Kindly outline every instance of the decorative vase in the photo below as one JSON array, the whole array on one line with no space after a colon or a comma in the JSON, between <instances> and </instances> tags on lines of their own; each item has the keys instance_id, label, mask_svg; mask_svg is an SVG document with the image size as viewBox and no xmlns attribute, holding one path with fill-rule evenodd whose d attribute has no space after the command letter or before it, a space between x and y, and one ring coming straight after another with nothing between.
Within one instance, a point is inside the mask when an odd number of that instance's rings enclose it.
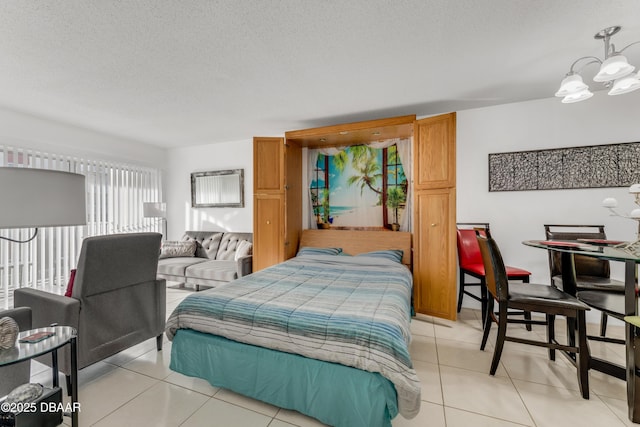
<instances>
[{"instance_id":1,"label":"decorative vase","mask_svg":"<svg viewBox=\"0 0 640 427\"><path fill-rule=\"evenodd\" d=\"M4 350L12 348L15 344L19 331L19 327L15 320L9 317L0 318L0 350Z\"/></svg>"},{"instance_id":2,"label":"decorative vase","mask_svg":"<svg viewBox=\"0 0 640 427\"><path fill-rule=\"evenodd\" d=\"M318 223L318 229L328 229L330 228L330 224L328 223Z\"/></svg>"},{"instance_id":3,"label":"decorative vase","mask_svg":"<svg viewBox=\"0 0 640 427\"><path fill-rule=\"evenodd\" d=\"M396 223L392 223L394 224L391 224L391 230L394 231L398 231L400 228L400 224Z\"/></svg>"}]
</instances>

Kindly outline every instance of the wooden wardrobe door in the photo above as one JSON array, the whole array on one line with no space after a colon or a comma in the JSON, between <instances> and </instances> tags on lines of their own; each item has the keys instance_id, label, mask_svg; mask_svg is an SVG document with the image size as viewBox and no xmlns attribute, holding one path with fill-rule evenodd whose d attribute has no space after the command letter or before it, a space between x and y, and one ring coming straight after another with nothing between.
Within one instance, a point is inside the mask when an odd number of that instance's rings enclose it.
<instances>
[{"instance_id":1,"label":"wooden wardrobe door","mask_svg":"<svg viewBox=\"0 0 640 427\"><path fill-rule=\"evenodd\" d=\"M455 137L456 115L452 113L415 121L413 147L414 161L414 309L419 313L455 320L457 292L456 275L455 204Z\"/></svg>"},{"instance_id":2,"label":"wooden wardrobe door","mask_svg":"<svg viewBox=\"0 0 640 427\"><path fill-rule=\"evenodd\" d=\"M285 179L284 166L284 153L285 147L283 138L259 137L255 137L253 145L254 157L254 194L259 194L278 193L284 191L284 183Z\"/></svg>"},{"instance_id":3,"label":"wooden wardrobe door","mask_svg":"<svg viewBox=\"0 0 640 427\"><path fill-rule=\"evenodd\" d=\"M285 216L284 237L284 257L281 261L288 259L295 256L298 250L298 246L302 225L302 148L298 145L287 141L285 145L285 149L284 153L285 157L284 164L285 181L284 186L284 208Z\"/></svg>"},{"instance_id":4,"label":"wooden wardrobe door","mask_svg":"<svg viewBox=\"0 0 640 427\"><path fill-rule=\"evenodd\" d=\"M416 121L414 127L414 156L417 167L414 173L414 185L416 190L435 188L448 188L455 187L455 113L432 117Z\"/></svg>"},{"instance_id":5,"label":"wooden wardrobe door","mask_svg":"<svg viewBox=\"0 0 640 427\"><path fill-rule=\"evenodd\" d=\"M254 272L278 263L282 261L284 256L284 235L283 231L284 225L284 206L283 195L258 195L254 196L254 225L253 248L253 270Z\"/></svg>"},{"instance_id":6,"label":"wooden wardrobe door","mask_svg":"<svg viewBox=\"0 0 640 427\"><path fill-rule=\"evenodd\" d=\"M450 230L455 229L455 219L451 213L455 210L455 189L445 188L417 192L414 201L415 205L416 219L414 231L414 304L416 312L449 319L455 319L457 294L456 290L456 270L455 241Z\"/></svg>"},{"instance_id":7,"label":"wooden wardrobe door","mask_svg":"<svg viewBox=\"0 0 640 427\"><path fill-rule=\"evenodd\" d=\"M296 255L299 236L302 225L302 191L301 187L302 179L302 149L297 144L285 143L284 138L254 137L254 225L253 272L284 261Z\"/></svg>"}]
</instances>

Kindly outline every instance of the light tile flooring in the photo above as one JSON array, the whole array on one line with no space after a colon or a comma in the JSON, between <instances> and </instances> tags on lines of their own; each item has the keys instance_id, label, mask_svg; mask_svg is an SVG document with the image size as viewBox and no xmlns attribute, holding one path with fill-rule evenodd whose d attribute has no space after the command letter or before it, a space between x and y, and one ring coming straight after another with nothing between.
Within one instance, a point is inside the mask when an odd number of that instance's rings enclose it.
<instances>
[{"instance_id":1,"label":"light tile flooring","mask_svg":"<svg viewBox=\"0 0 640 427\"><path fill-rule=\"evenodd\" d=\"M575 368L560 355L555 363L548 360L546 349L507 342L496 377L488 375L495 335L491 337L486 351L480 351L481 329L478 311L463 309L456 323L424 316L412 321L413 340L410 348L414 365L422 384L422 402L420 414L410 421L399 416L392 421L394 427L539 426L579 425L600 427L632 425L626 416L626 390L624 382L593 371L590 375L591 400L583 400L579 394ZM323 426L318 421L294 412L282 409L211 386L203 380L186 377L168 369L171 343L165 339L164 350L158 353L152 339L84 369L79 373L80 426L184 426L259 427ZM624 364L623 346L590 342L592 353ZM188 294L189 290L169 288L167 298L167 315ZM32 368L32 381L50 384L50 370L34 361ZM518 325L510 325L509 330L526 336L532 333L544 339L544 330L540 327L529 333ZM610 327L614 335L622 335L622 326Z\"/></svg>"}]
</instances>

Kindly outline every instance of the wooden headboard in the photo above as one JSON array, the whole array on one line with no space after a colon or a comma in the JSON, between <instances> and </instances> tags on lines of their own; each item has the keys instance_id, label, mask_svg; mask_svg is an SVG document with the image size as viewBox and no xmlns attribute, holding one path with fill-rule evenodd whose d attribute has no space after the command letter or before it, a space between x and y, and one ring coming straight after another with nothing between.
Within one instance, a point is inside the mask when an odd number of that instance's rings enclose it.
<instances>
[{"instance_id":1,"label":"wooden headboard","mask_svg":"<svg viewBox=\"0 0 640 427\"><path fill-rule=\"evenodd\" d=\"M361 230L336 230L304 229L301 234L299 247L341 247L345 253L352 255L378 250L393 249L399 249L403 250L403 258L402 263L411 268L412 262L412 234L408 232L404 232Z\"/></svg>"}]
</instances>

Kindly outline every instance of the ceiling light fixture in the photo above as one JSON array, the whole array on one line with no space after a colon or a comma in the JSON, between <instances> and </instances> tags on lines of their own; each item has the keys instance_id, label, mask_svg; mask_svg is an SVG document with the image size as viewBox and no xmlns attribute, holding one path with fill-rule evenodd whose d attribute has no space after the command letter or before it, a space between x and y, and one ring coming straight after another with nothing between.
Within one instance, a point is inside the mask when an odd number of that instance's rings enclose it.
<instances>
[{"instance_id":1,"label":"ceiling light fixture","mask_svg":"<svg viewBox=\"0 0 640 427\"><path fill-rule=\"evenodd\" d=\"M621 30L621 26L613 26L604 29L594 35L594 39L603 39L605 50L604 60L591 56L582 57L574 61L555 95L563 98L562 103L571 103L585 100L593 96L587 84L583 82L580 72L587 66L595 63L600 64L600 70L594 78L594 81L603 83L609 90L608 95L618 95L631 92L640 89L640 73L633 74L635 67L629 64L626 57L620 54L627 48L640 42L631 43L619 51L615 51L615 46L610 42L610 38ZM577 70L573 70L577 64L584 60L589 60Z\"/></svg>"}]
</instances>

